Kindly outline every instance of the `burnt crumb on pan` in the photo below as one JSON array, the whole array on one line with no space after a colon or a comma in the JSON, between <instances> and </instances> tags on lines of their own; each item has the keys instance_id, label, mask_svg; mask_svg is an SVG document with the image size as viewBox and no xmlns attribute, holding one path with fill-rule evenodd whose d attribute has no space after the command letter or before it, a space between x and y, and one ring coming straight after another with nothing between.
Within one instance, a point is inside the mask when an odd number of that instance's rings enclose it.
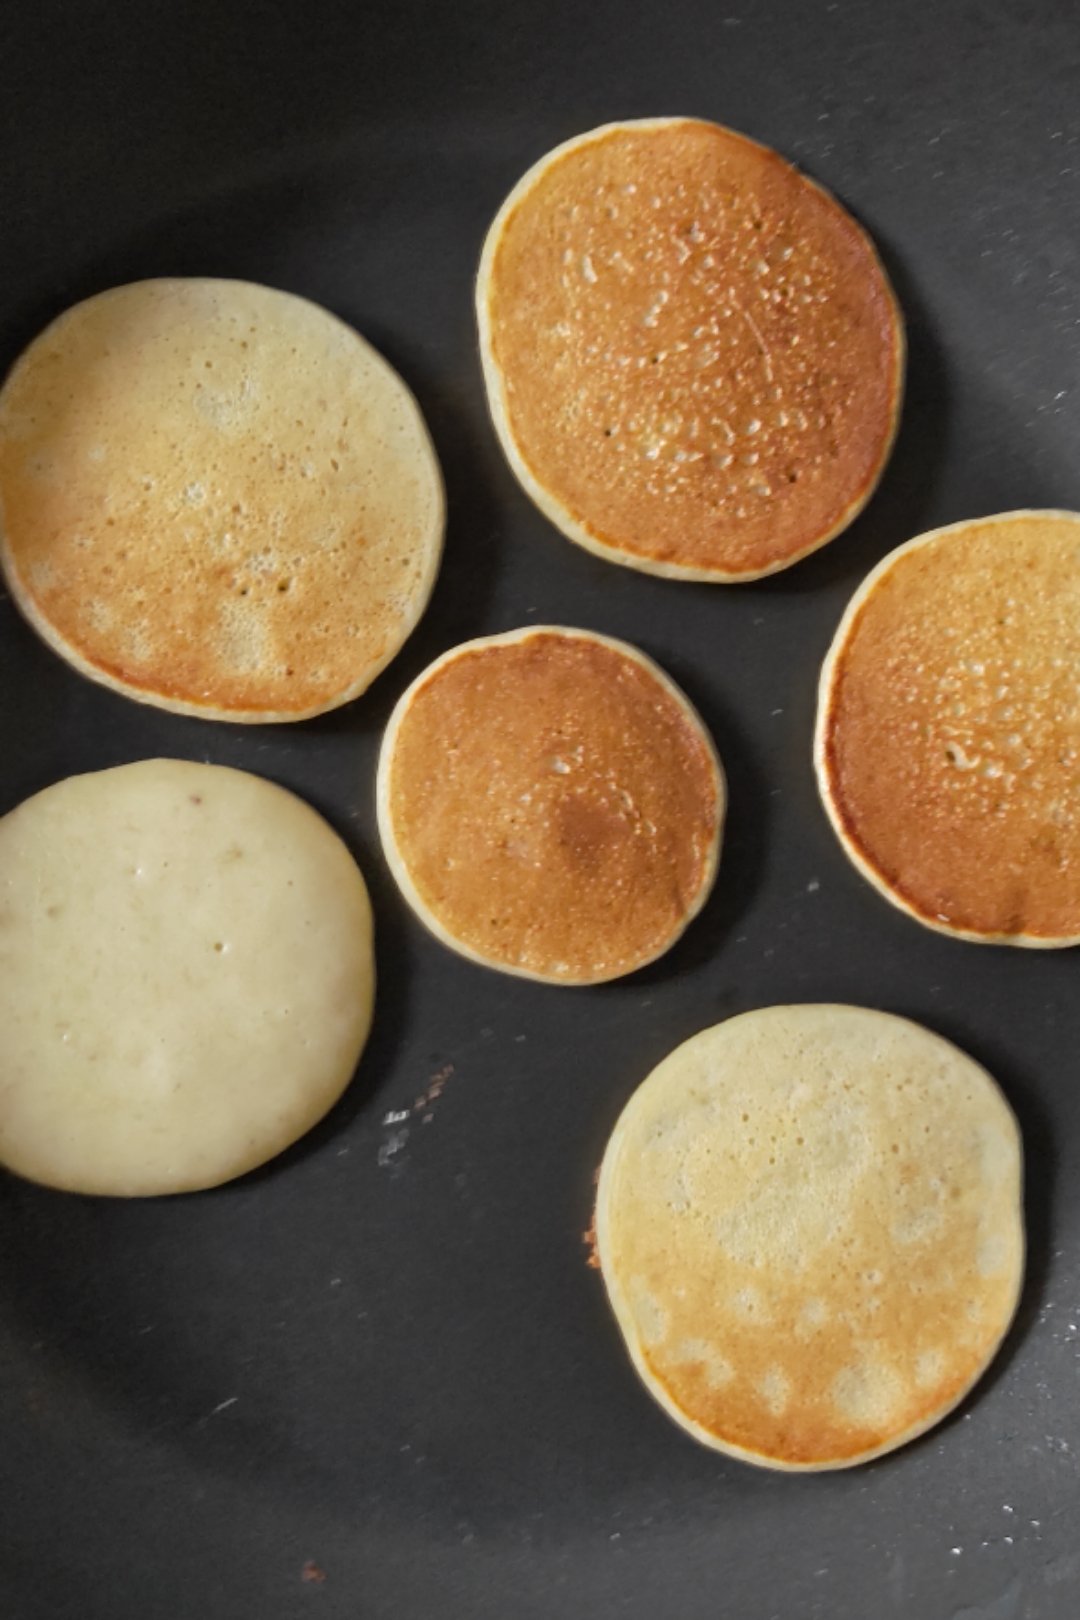
<instances>
[{"instance_id":1,"label":"burnt crumb on pan","mask_svg":"<svg viewBox=\"0 0 1080 1620\"><path fill-rule=\"evenodd\" d=\"M447 1063L432 1075L426 1088L416 1099L413 1105L413 1112L422 1114L421 1124L429 1124L433 1118L433 1105L441 1095L448 1080L455 1072L453 1063Z\"/></svg>"},{"instance_id":2,"label":"burnt crumb on pan","mask_svg":"<svg viewBox=\"0 0 1080 1620\"><path fill-rule=\"evenodd\" d=\"M591 1269L600 1270L596 1224L595 1199L588 1226L581 1234L582 1241L588 1251L586 1261L586 1265ZM602 1167L598 1164L594 1169L591 1180L594 1189L598 1187Z\"/></svg>"},{"instance_id":3,"label":"burnt crumb on pan","mask_svg":"<svg viewBox=\"0 0 1080 1620\"><path fill-rule=\"evenodd\" d=\"M594 1207L588 1227L582 1232L582 1241L588 1251L586 1260L586 1264L590 1269L599 1270L600 1266L597 1245L596 1216Z\"/></svg>"}]
</instances>

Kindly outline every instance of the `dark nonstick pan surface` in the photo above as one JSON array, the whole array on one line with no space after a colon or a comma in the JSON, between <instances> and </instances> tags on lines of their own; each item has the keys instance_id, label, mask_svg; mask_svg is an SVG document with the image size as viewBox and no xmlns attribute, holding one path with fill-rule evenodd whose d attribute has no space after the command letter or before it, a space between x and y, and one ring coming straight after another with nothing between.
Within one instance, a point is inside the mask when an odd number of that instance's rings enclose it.
<instances>
[{"instance_id":1,"label":"dark nonstick pan surface","mask_svg":"<svg viewBox=\"0 0 1080 1620\"><path fill-rule=\"evenodd\" d=\"M851 870L818 808L809 758L817 670L847 597L885 551L926 527L1018 506L1080 506L1080 10L1056 0L722 0L280 4L8 3L0 9L0 365L66 304L108 285L159 273L239 276L306 293L359 327L406 376L430 421L450 492L447 556L430 611L404 652L362 700L328 718L292 727L220 727L141 708L77 678L0 602L0 811L64 775L159 753L209 759L257 771L302 793L345 835L369 879L377 912L380 988L374 1033L356 1082L328 1121L276 1164L222 1191L165 1201L95 1202L0 1179L0 1615L5 1620L774 1620L1062 1620L1080 1613L1080 1015L1077 954L970 947L926 932L886 905ZM770 1475L695 1447L638 1387L582 1245L596 1163L625 1096L672 1045L722 1016L765 1003L813 999L861 1002L912 1016L962 1044L1001 1080L1022 1121L1028 1157L1029 1276L1017 1324L989 1376L946 1426L869 1468L819 1477ZM529 506L503 462L487 419L473 334L472 279L486 223L519 173L557 141L612 118L684 112L718 119L777 147L838 193L879 241L910 323L909 391L900 439L878 496L846 535L787 574L741 589L672 584L613 567L568 544ZM619 985L570 992L485 973L440 948L407 913L383 865L374 826L372 768L394 698L432 656L461 639L530 622L574 622L635 641L673 673L712 726L731 778L730 828L715 898L669 957Z\"/></svg>"}]
</instances>

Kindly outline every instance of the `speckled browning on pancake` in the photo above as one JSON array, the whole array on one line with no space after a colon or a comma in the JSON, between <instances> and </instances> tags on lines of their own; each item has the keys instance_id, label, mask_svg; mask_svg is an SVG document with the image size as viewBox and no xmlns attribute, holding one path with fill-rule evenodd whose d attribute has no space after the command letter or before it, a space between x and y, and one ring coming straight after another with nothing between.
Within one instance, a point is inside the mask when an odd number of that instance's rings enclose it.
<instances>
[{"instance_id":1,"label":"speckled browning on pancake","mask_svg":"<svg viewBox=\"0 0 1080 1620\"><path fill-rule=\"evenodd\" d=\"M438 660L403 696L388 729L379 766L379 812L384 848L408 899L443 941L484 963L525 975L567 984L595 982L629 972L668 949L705 900L715 874L725 794L718 761L702 724L678 689L637 650L590 633L543 627L467 644Z\"/></svg>"},{"instance_id":2,"label":"speckled browning on pancake","mask_svg":"<svg viewBox=\"0 0 1080 1620\"><path fill-rule=\"evenodd\" d=\"M606 127L567 144L536 166L510 196L489 234L478 283L478 311L489 398L504 447L529 493L568 535L618 561L657 572L721 580L757 577L792 563L845 527L873 491L893 441L902 387L904 333L895 300L869 239L837 202L770 150L713 124L673 118Z\"/></svg>"},{"instance_id":3,"label":"speckled browning on pancake","mask_svg":"<svg viewBox=\"0 0 1080 1620\"><path fill-rule=\"evenodd\" d=\"M1020 1142L1013 1115L989 1075L949 1043L904 1020L850 1006L764 1008L705 1031L675 1051L636 1091L615 1128L603 1162L597 1200L598 1247L605 1284L634 1362L650 1390L674 1419L705 1443L767 1466L808 1469L849 1466L902 1444L944 1416L979 1377L1000 1344L1014 1312L1023 1273Z\"/></svg>"},{"instance_id":4,"label":"speckled browning on pancake","mask_svg":"<svg viewBox=\"0 0 1080 1620\"><path fill-rule=\"evenodd\" d=\"M816 760L825 803L846 847L865 874L892 899L926 924L971 938L1047 946L1074 943L1080 933L1080 518L1067 512L1023 512L961 524L921 537L886 558L858 592L839 631L823 673Z\"/></svg>"},{"instance_id":5,"label":"speckled browning on pancake","mask_svg":"<svg viewBox=\"0 0 1080 1620\"><path fill-rule=\"evenodd\" d=\"M400 647L426 605L442 548L443 502L438 466L416 404L397 375L357 334L321 308L288 294L239 282L173 279L138 283L101 294L64 313L23 353L0 394L0 542L13 597L46 640L84 674L166 708L234 720L296 719L337 705L361 692Z\"/></svg>"}]
</instances>

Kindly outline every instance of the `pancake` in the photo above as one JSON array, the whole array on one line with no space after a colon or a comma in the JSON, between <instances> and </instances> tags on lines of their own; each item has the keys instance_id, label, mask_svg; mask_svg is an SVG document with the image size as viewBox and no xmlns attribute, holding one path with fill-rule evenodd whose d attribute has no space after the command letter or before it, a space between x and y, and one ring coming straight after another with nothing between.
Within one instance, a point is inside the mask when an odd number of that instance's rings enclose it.
<instances>
[{"instance_id":1,"label":"pancake","mask_svg":"<svg viewBox=\"0 0 1080 1620\"><path fill-rule=\"evenodd\" d=\"M604 126L559 146L531 168L502 205L485 242L476 290L481 353L492 419L512 469L539 509L570 539L614 562L668 577L719 582L747 581L787 567L840 533L868 501L891 450L899 416L904 364L903 322L889 282L867 235L831 196L770 149L720 126L690 118L663 118Z\"/></svg>"},{"instance_id":2,"label":"pancake","mask_svg":"<svg viewBox=\"0 0 1080 1620\"><path fill-rule=\"evenodd\" d=\"M1073 513L1026 511L951 525L916 538L886 557L855 594L839 628L821 676L815 759L822 796L833 825L854 864L887 898L928 927L972 941L1048 947L1080 943L1080 714L1075 676L1080 663L1080 517Z\"/></svg>"},{"instance_id":3,"label":"pancake","mask_svg":"<svg viewBox=\"0 0 1080 1620\"><path fill-rule=\"evenodd\" d=\"M598 983L630 972L666 952L704 904L716 874L725 801L723 774L708 732L682 692L638 649L591 632L545 625L469 642L439 657L405 692L391 717L380 753L377 788L379 827L388 863L406 899L437 938L473 961L521 976L567 985Z\"/></svg>"},{"instance_id":4,"label":"pancake","mask_svg":"<svg viewBox=\"0 0 1080 1620\"><path fill-rule=\"evenodd\" d=\"M328 312L291 294L234 281L164 279L115 288L67 310L28 347L0 391L0 558L13 598L39 634L79 672L128 696L176 712L230 721L295 721L337 706L359 695L396 653L419 619L433 586L443 539L443 493L437 461L418 408L401 379L364 340Z\"/></svg>"},{"instance_id":5,"label":"pancake","mask_svg":"<svg viewBox=\"0 0 1080 1620\"><path fill-rule=\"evenodd\" d=\"M676 1049L637 1089L619 1119L604 1156L597 1193L596 1230L602 1277L631 1358L650 1393L676 1422L705 1445L761 1466L789 1470L832 1470L867 1461L909 1441L942 1419L970 1390L995 1354L1013 1317L1022 1281L1021 1145L1016 1121L993 1079L949 1042L904 1019L852 1006L804 1005L761 1009L706 1030Z\"/></svg>"},{"instance_id":6,"label":"pancake","mask_svg":"<svg viewBox=\"0 0 1080 1620\"><path fill-rule=\"evenodd\" d=\"M326 1113L348 1084L365 1042L372 1013L374 977L371 913L364 882L348 850L322 818L292 794L244 771L168 759L142 762L67 779L33 796L0 821L0 1164L31 1180L82 1193L138 1197L215 1186L261 1164L295 1141Z\"/></svg>"}]
</instances>

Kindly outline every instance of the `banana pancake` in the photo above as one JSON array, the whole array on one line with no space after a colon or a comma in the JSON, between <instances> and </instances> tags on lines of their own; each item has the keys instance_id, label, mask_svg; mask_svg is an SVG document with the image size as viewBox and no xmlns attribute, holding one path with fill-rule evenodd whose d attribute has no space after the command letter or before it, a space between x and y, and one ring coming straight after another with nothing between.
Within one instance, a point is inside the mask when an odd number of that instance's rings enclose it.
<instances>
[{"instance_id":1,"label":"banana pancake","mask_svg":"<svg viewBox=\"0 0 1080 1620\"><path fill-rule=\"evenodd\" d=\"M1023 511L951 525L916 538L887 556L855 594L835 637L821 676L815 755L820 790L834 828L854 864L888 899L931 928L977 942L1049 947L1080 942L1080 717L1076 673L1080 665L1080 516L1064 511Z\"/></svg>"},{"instance_id":2,"label":"banana pancake","mask_svg":"<svg viewBox=\"0 0 1080 1620\"><path fill-rule=\"evenodd\" d=\"M329 1110L353 1075L370 1025L374 980L371 913L364 881L349 851L323 819L293 794L243 771L161 758L70 778L29 798L0 821L0 1163L30 1179L77 1192L128 1196L169 1193L213 1186L259 1165L292 1143Z\"/></svg>"},{"instance_id":3,"label":"banana pancake","mask_svg":"<svg viewBox=\"0 0 1080 1620\"><path fill-rule=\"evenodd\" d=\"M854 1006L806 1005L760 1009L707 1029L672 1052L635 1091L615 1126L602 1163L596 1206L597 1247L603 1279L630 1356L649 1391L674 1420L705 1445L778 1470L823 1470L861 1463L907 1442L943 1418L973 1386L995 1354L1012 1320L1022 1281L1021 1145L1015 1120L997 1085L977 1064L942 1038L904 1019Z\"/></svg>"},{"instance_id":4,"label":"banana pancake","mask_svg":"<svg viewBox=\"0 0 1080 1620\"><path fill-rule=\"evenodd\" d=\"M890 453L900 409L904 363L903 319L869 237L831 196L773 151L718 125L687 117L610 124L569 141L540 160L511 192L487 234L476 288L481 354L493 422L514 472L535 503L570 539L618 563L669 577L725 582L753 579L788 566L844 530L869 498Z\"/></svg>"},{"instance_id":5,"label":"banana pancake","mask_svg":"<svg viewBox=\"0 0 1080 1620\"><path fill-rule=\"evenodd\" d=\"M668 950L706 900L716 872L725 802L724 777L710 737L685 696L655 664L632 646L587 631L536 627L466 643L439 658L407 689L391 717L380 753L377 796L380 832L389 864L406 898L437 938L473 960L518 975L564 984L595 983L630 972Z\"/></svg>"},{"instance_id":6,"label":"banana pancake","mask_svg":"<svg viewBox=\"0 0 1080 1620\"><path fill-rule=\"evenodd\" d=\"M295 721L337 706L360 694L401 647L428 602L442 548L443 498L439 467L418 407L400 378L360 336L323 309L291 294L237 281L162 279L122 286L91 298L62 314L24 351L0 392L0 558L14 600L50 646L83 674L141 701L178 712L232 721Z\"/></svg>"}]
</instances>

